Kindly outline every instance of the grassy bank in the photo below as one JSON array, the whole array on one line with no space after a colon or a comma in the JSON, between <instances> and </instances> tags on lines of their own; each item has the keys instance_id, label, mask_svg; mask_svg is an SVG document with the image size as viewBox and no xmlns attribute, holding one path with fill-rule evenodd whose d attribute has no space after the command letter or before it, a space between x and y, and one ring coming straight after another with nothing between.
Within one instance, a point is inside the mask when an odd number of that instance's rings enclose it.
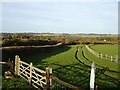
<instances>
[{"instance_id":1,"label":"grassy bank","mask_svg":"<svg viewBox=\"0 0 120 90\"><path fill-rule=\"evenodd\" d=\"M36 53L37 54L25 55L20 56L21 60L26 62L28 63L33 62L33 65L39 68L45 69L45 68L49 66L49 67L53 68L53 75L58 77L60 79L67 82L79 87L81 87L89 90L90 72L91 68L87 67L81 63L77 60L76 61L75 54L78 46L79 46L79 49L78 58L83 62L89 66L91 66L91 62L89 62L84 56L83 58L82 50L81 46L85 46L84 45L73 45L69 46L66 46L58 48L53 48L48 50L44 50ZM112 78L108 77L103 73L96 75L96 79L95 84L98 84L100 88L100 89L104 89L104 90L109 88L109 90L115 90L118 86L118 81ZM85 48L83 48L85 53L90 61L93 61L94 59L95 63L96 63L110 67L115 70L117 70L117 68L112 66L112 68L110 63L109 65L108 62L106 64L101 62L96 58L89 53ZM31 53L35 53L33 52L31 51ZM98 69L101 67L97 67ZM102 60L103 62L105 61L103 60Z\"/></svg>"}]
</instances>

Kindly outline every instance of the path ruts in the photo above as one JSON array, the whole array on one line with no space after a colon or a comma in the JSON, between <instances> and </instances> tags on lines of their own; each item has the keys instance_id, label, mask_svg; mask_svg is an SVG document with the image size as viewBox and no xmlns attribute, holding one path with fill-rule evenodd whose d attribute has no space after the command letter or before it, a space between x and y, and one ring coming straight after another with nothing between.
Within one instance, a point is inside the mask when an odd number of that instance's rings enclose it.
<instances>
[{"instance_id":1,"label":"path ruts","mask_svg":"<svg viewBox=\"0 0 120 90\"><path fill-rule=\"evenodd\" d=\"M96 75L104 74L105 76L116 80L120 82L120 80L110 76L106 74L105 75L105 71L107 71L115 73L120 73L120 72L115 71L110 69L107 67L101 66L103 65L95 64L96 65L102 67L104 69L96 69ZM78 45L76 52L75 51L75 56L76 60L80 62L82 64L89 68L91 68L91 66L87 65L83 62L81 62L83 61L78 58L79 47ZM87 61L92 62L92 61L87 58L84 52L83 47L84 46L81 46L83 58L84 57Z\"/></svg>"}]
</instances>

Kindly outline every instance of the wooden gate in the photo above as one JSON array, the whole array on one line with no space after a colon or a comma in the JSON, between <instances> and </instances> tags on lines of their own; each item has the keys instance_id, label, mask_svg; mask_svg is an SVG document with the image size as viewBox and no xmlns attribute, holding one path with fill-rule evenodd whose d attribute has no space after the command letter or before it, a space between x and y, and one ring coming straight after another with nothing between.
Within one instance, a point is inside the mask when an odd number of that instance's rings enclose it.
<instances>
[{"instance_id":1,"label":"wooden gate","mask_svg":"<svg viewBox=\"0 0 120 90\"><path fill-rule=\"evenodd\" d=\"M48 67L47 69L46 67L46 71L39 69L35 67L34 67L32 63L29 64L25 62L21 61L18 55L16 55L15 58L15 75L21 76L23 78L36 88L39 89L45 89L49 90L50 86L50 81L49 74L52 73L52 69Z\"/></svg>"},{"instance_id":2,"label":"wooden gate","mask_svg":"<svg viewBox=\"0 0 120 90\"><path fill-rule=\"evenodd\" d=\"M51 75L52 73L52 68L47 67L46 70L42 70L35 67L34 67L32 63L29 64L23 61L22 62L17 54L15 57L15 72L14 74L23 78L28 82L29 82L29 84L40 90L42 89L43 90L43 89L46 90L62 90L60 89L65 90L84 90L80 88L70 84L61 80L56 77Z\"/></svg>"}]
</instances>

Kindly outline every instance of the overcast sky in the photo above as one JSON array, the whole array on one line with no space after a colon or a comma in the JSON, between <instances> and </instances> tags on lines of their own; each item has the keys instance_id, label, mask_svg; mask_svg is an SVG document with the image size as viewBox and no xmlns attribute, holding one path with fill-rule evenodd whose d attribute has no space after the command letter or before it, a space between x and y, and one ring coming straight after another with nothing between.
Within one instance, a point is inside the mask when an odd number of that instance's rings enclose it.
<instances>
[{"instance_id":1,"label":"overcast sky","mask_svg":"<svg viewBox=\"0 0 120 90\"><path fill-rule=\"evenodd\" d=\"M2 26L2 32L29 32L44 33L46 32L57 33L101 33L109 34L108 33L112 34L114 33L118 33L118 3L116 2L2 2L2 22L0 22L0 23Z\"/></svg>"}]
</instances>

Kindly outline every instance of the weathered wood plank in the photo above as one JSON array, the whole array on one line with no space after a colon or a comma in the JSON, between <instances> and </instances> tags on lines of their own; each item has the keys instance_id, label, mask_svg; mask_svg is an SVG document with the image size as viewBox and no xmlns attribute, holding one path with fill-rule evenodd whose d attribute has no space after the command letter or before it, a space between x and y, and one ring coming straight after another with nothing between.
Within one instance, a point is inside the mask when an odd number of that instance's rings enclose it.
<instances>
[{"instance_id":1,"label":"weathered wood plank","mask_svg":"<svg viewBox=\"0 0 120 90\"><path fill-rule=\"evenodd\" d=\"M42 73L47 73L45 71L37 68L33 66L33 70L34 69L39 72Z\"/></svg>"},{"instance_id":2,"label":"weathered wood plank","mask_svg":"<svg viewBox=\"0 0 120 90\"><path fill-rule=\"evenodd\" d=\"M25 64L25 65L29 66L29 64L23 61L20 61L21 64Z\"/></svg>"},{"instance_id":3,"label":"weathered wood plank","mask_svg":"<svg viewBox=\"0 0 120 90\"><path fill-rule=\"evenodd\" d=\"M0 62L0 64L8 64L8 62Z\"/></svg>"},{"instance_id":4,"label":"weathered wood plank","mask_svg":"<svg viewBox=\"0 0 120 90\"><path fill-rule=\"evenodd\" d=\"M15 58L15 75L19 75L20 62L20 59L18 55L16 55Z\"/></svg>"}]
</instances>

